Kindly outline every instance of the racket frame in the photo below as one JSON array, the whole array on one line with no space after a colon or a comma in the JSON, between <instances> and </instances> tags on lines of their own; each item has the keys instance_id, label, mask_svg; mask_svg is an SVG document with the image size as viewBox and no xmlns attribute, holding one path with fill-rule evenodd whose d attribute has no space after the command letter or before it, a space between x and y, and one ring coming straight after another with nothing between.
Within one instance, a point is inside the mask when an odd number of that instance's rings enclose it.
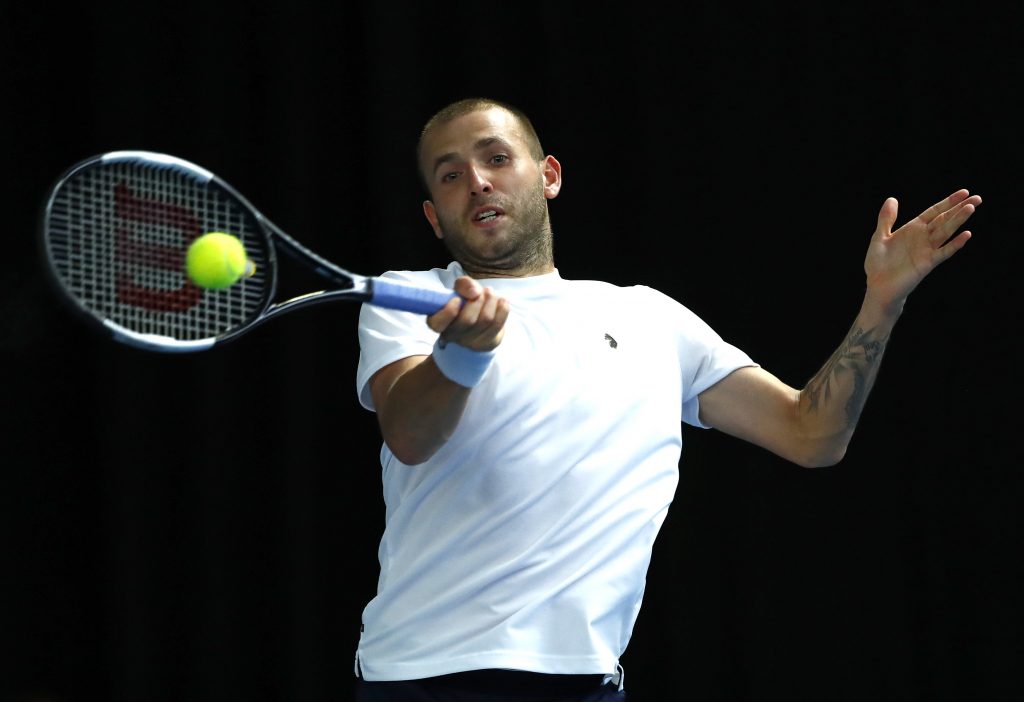
<instances>
[{"instance_id":1,"label":"racket frame","mask_svg":"<svg viewBox=\"0 0 1024 702\"><path fill-rule=\"evenodd\" d=\"M208 170L178 157L150 151L123 150L104 153L81 161L66 170L53 185L45 202L40 220L40 238L49 279L72 308L94 326L99 325L118 342L146 350L170 353L182 353L202 351L230 341L281 315L301 308L341 300L369 303L424 314L436 312L456 294L357 274L333 263L302 244L271 221L234 187ZM50 242L49 229L55 203L62 188L84 169L115 164L119 162L138 163L177 170L209 187L217 189L234 201L255 221L254 232L263 238L265 249L264 273L266 280L261 300L253 318L211 337L188 340L133 330L102 316L88 307L68 287L58 272ZM278 249L335 287L311 292L275 302L278 285L278 266L277 253Z\"/></svg>"}]
</instances>

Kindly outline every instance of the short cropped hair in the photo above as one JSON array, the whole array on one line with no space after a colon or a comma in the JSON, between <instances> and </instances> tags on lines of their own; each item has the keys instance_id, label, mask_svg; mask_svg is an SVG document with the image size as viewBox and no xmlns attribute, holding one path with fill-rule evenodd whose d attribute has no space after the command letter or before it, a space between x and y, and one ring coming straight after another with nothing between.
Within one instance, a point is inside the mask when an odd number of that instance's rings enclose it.
<instances>
[{"instance_id":1,"label":"short cropped hair","mask_svg":"<svg viewBox=\"0 0 1024 702\"><path fill-rule=\"evenodd\" d=\"M459 100L449 104L438 111L428 120L422 129L416 147L416 163L424 186L429 194L429 183L427 175L423 170L421 160L423 143L427 134L434 129L464 115L496 107L504 110L513 115L521 128L531 156L539 161L545 156L540 140L530 119L522 110L508 103L494 99L482 97L472 97Z\"/></svg>"}]
</instances>

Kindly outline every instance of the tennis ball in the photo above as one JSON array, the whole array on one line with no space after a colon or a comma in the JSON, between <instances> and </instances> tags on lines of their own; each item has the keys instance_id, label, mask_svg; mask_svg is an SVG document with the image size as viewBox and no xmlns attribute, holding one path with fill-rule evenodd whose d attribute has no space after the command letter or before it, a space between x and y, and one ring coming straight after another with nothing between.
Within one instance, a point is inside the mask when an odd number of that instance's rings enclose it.
<instances>
[{"instance_id":1,"label":"tennis ball","mask_svg":"<svg viewBox=\"0 0 1024 702\"><path fill-rule=\"evenodd\" d=\"M224 289L234 284L244 275L251 275L254 269L252 262L248 259L244 246L238 238L230 234L222 232L209 232L195 239L189 247L186 256L186 271L190 279L200 287L210 289Z\"/></svg>"}]
</instances>

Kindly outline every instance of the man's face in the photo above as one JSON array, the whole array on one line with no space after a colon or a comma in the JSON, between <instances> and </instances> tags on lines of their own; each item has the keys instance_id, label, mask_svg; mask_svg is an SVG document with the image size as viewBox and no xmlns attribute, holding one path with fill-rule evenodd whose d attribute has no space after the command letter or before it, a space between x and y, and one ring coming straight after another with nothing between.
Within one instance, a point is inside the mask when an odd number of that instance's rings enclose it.
<instances>
[{"instance_id":1,"label":"man's face","mask_svg":"<svg viewBox=\"0 0 1024 702\"><path fill-rule=\"evenodd\" d=\"M432 198L424 203L424 212L436 235L443 240L455 259L470 273L500 275L520 275L552 270L550 239L551 235L546 199L556 196L560 185L560 167L552 157L535 161L514 117L500 108L491 108L464 115L434 129L423 140L420 166L424 171Z\"/></svg>"}]
</instances>

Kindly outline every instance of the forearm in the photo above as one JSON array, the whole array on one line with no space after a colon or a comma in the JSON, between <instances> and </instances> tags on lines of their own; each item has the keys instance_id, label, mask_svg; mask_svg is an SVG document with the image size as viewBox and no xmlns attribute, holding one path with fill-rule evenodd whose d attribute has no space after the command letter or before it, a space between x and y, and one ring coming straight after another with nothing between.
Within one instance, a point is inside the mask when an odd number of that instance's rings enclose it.
<instances>
[{"instance_id":1,"label":"forearm","mask_svg":"<svg viewBox=\"0 0 1024 702\"><path fill-rule=\"evenodd\" d=\"M455 280L454 290L457 294L440 310L427 318L427 325L439 335L430 356L408 357L383 368L370 380L370 388L384 440L397 458L410 466L428 461L453 435L466 408L471 390L486 374L503 335L510 308L507 300L465 275Z\"/></svg>"},{"instance_id":2,"label":"forearm","mask_svg":"<svg viewBox=\"0 0 1024 702\"><path fill-rule=\"evenodd\" d=\"M851 439L878 373L891 332L902 310L902 305L880 304L868 292L858 315L844 340L824 365L800 392L797 407L798 418L804 434L814 444L817 464L833 464L842 458Z\"/></svg>"},{"instance_id":3,"label":"forearm","mask_svg":"<svg viewBox=\"0 0 1024 702\"><path fill-rule=\"evenodd\" d=\"M375 383L375 395L380 394L380 399L376 401L378 418L384 440L398 459L408 465L416 465L429 459L449 440L458 425L468 401L470 389L454 382L443 375L431 357L421 357L407 367L397 369Z\"/></svg>"},{"instance_id":4,"label":"forearm","mask_svg":"<svg viewBox=\"0 0 1024 702\"><path fill-rule=\"evenodd\" d=\"M970 231L956 232L981 202L980 196L970 196L967 190L958 190L893 232L897 211L896 198L889 198L883 203L865 261L867 291L859 313L845 339L818 373L799 391L757 366L738 369L700 394L700 418L707 424L756 444L805 467L832 465L843 458L878 373L889 338L908 296L931 270L961 249L971 237Z\"/></svg>"}]
</instances>

